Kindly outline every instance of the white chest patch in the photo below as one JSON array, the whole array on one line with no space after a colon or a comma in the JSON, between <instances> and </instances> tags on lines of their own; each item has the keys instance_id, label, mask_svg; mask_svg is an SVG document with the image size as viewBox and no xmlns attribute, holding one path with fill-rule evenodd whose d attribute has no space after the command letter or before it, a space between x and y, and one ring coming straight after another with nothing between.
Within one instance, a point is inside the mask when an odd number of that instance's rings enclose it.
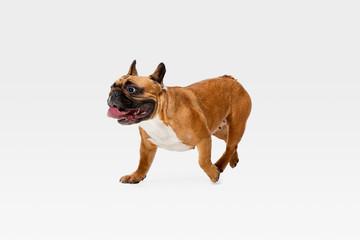
<instances>
[{"instance_id":1,"label":"white chest patch","mask_svg":"<svg viewBox=\"0 0 360 240\"><path fill-rule=\"evenodd\" d=\"M171 127L166 125L160 120L158 116L155 117L155 118L141 122L139 123L140 127L145 130L148 135L151 137L147 140L149 140L156 145L161 148L162 148L173 151L185 151L191 149L192 147L184 144L178 139L175 133Z\"/></svg>"}]
</instances>

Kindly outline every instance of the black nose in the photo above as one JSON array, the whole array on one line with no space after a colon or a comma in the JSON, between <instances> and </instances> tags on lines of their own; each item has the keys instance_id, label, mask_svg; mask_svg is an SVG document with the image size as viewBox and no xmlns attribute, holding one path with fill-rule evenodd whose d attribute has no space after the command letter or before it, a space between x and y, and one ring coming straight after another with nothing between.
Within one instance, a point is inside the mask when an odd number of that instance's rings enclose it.
<instances>
[{"instance_id":1,"label":"black nose","mask_svg":"<svg viewBox=\"0 0 360 240\"><path fill-rule=\"evenodd\" d=\"M119 104L114 103L112 104L108 105L111 107L119 108Z\"/></svg>"},{"instance_id":2,"label":"black nose","mask_svg":"<svg viewBox=\"0 0 360 240\"><path fill-rule=\"evenodd\" d=\"M117 107L114 105L116 105L114 100L113 95L110 95L107 100L107 103L110 108L113 107Z\"/></svg>"},{"instance_id":3,"label":"black nose","mask_svg":"<svg viewBox=\"0 0 360 240\"><path fill-rule=\"evenodd\" d=\"M120 93L117 91L113 91L115 92L112 92L110 96L108 98L107 103L109 107L114 107L118 108L118 109L122 107L122 105L120 101Z\"/></svg>"},{"instance_id":4,"label":"black nose","mask_svg":"<svg viewBox=\"0 0 360 240\"><path fill-rule=\"evenodd\" d=\"M124 109L133 108L133 100L128 98L123 92L119 90L114 90L109 97L107 102L109 107L115 107L119 109Z\"/></svg>"}]
</instances>

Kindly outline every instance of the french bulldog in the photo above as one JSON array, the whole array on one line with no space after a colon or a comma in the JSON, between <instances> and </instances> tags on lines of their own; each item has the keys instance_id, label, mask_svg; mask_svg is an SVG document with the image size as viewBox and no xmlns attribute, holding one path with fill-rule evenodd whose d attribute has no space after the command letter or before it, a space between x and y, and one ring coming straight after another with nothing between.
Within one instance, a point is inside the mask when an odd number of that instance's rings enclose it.
<instances>
[{"instance_id":1,"label":"french bulldog","mask_svg":"<svg viewBox=\"0 0 360 240\"><path fill-rule=\"evenodd\" d=\"M134 60L131 65L128 73L120 78L112 85L107 102L109 107L108 112L108 117L115 119L122 125L138 124L141 138L140 149L140 160L137 170L131 174L120 177L120 183L138 183L146 177L154 158L158 147L173 151L184 151L197 148L199 165L213 182L217 182L221 173L229 163L233 169L238 163L237 147L245 131L246 123L251 111L251 99L248 93L236 79L228 75L201 81L185 87L165 87L163 80L166 70L164 63L160 63L153 74L149 76L138 76L136 68L136 61ZM226 141L226 150L214 165L211 161L212 135Z\"/></svg>"}]
</instances>

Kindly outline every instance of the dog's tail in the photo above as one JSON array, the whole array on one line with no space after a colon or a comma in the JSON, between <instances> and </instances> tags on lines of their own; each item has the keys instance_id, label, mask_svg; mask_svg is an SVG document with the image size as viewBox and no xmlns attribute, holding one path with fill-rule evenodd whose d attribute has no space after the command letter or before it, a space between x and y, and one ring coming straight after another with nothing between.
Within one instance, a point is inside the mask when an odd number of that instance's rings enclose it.
<instances>
[{"instance_id":1,"label":"dog's tail","mask_svg":"<svg viewBox=\"0 0 360 240\"><path fill-rule=\"evenodd\" d=\"M234 76L228 75L225 75L221 76L221 78L225 78L232 79L237 81L238 80L233 77Z\"/></svg>"}]
</instances>

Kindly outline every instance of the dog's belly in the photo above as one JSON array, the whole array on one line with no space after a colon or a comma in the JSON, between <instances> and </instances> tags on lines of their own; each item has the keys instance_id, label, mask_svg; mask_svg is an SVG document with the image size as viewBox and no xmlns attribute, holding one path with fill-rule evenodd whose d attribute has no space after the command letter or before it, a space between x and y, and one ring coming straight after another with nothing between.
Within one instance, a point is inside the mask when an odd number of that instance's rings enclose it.
<instances>
[{"instance_id":1,"label":"dog's belly","mask_svg":"<svg viewBox=\"0 0 360 240\"><path fill-rule=\"evenodd\" d=\"M156 117L150 120L144 121L139 124L142 129L151 137L147 140L149 140L156 145L161 148L162 148L173 151L186 151L192 148L194 148L193 147L186 145L180 141L177 137L175 133L170 126L166 126L159 118L157 115Z\"/></svg>"}]
</instances>

